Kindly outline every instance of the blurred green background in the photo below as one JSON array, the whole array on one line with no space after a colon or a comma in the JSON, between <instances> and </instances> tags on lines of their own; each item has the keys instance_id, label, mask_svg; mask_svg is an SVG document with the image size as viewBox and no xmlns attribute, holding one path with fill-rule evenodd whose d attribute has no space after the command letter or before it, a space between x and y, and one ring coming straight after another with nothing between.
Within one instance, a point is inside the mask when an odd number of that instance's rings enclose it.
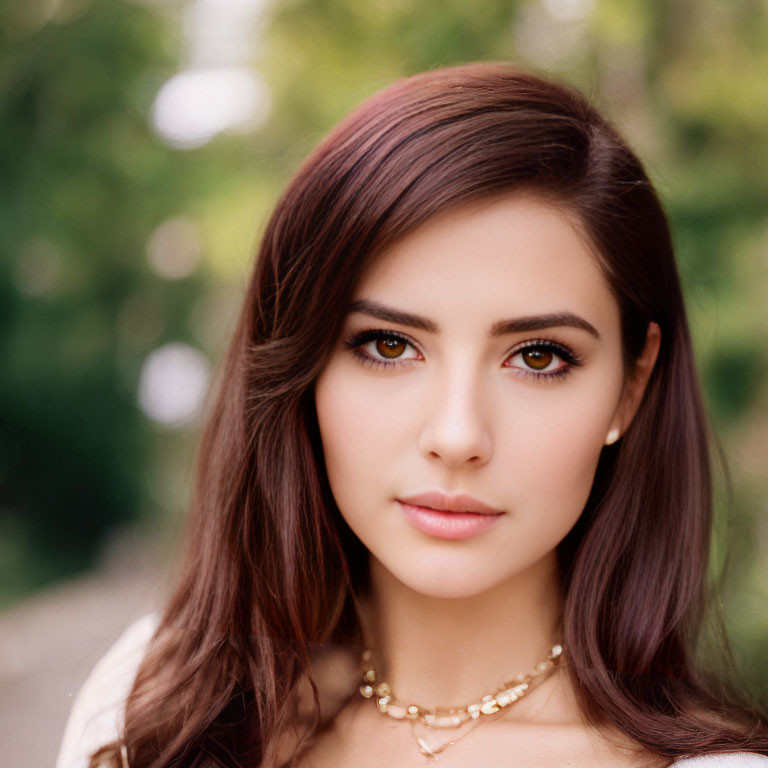
<instances>
[{"instance_id":1,"label":"blurred green background","mask_svg":"<svg viewBox=\"0 0 768 768\"><path fill-rule=\"evenodd\" d=\"M0 606L4 607L94 565L114 532L138 526L149 539L171 539L183 513L191 484L193 444L207 379L221 357L262 226L282 186L314 144L337 119L370 93L402 75L470 60L508 60L573 83L613 118L645 161L671 216L707 398L732 471L733 498L719 494L730 523L720 527L716 563L730 549L723 600L738 654L755 688L768 689L768 660L761 651L768 640L768 242L768 4L759 0L275 0L5 0L0 9Z\"/></svg>"}]
</instances>

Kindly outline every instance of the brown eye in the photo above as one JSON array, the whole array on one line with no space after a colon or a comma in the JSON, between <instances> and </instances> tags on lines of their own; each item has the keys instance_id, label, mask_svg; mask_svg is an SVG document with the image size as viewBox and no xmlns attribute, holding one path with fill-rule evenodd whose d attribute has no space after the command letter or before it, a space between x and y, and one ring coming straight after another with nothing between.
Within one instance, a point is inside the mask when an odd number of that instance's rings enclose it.
<instances>
[{"instance_id":1,"label":"brown eye","mask_svg":"<svg viewBox=\"0 0 768 768\"><path fill-rule=\"evenodd\" d=\"M406 349L406 344L403 340L396 337L385 337L376 341L376 350L382 357L390 359L400 357Z\"/></svg>"},{"instance_id":2,"label":"brown eye","mask_svg":"<svg viewBox=\"0 0 768 768\"><path fill-rule=\"evenodd\" d=\"M554 356L552 352L546 349L533 347L521 352L523 360L527 366L535 370L542 370L546 368L552 363Z\"/></svg>"},{"instance_id":3,"label":"brown eye","mask_svg":"<svg viewBox=\"0 0 768 768\"><path fill-rule=\"evenodd\" d=\"M391 366L398 367L409 362L423 359L414 343L404 336L384 329L372 329L360 332L346 341L345 345L359 358L364 362L376 366Z\"/></svg>"},{"instance_id":4,"label":"brown eye","mask_svg":"<svg viewBox=\"0 0 768 768\"><path fill-rule=\"evenodd\" d=\"M505 361L505 366L518 370L519 374L534 380L548 380L561 379L570 374L573 369L582 365L580 358L569 348L561 344L548 340L530 340L526 345L522 346Z\"/></svg>"}]
</instances>

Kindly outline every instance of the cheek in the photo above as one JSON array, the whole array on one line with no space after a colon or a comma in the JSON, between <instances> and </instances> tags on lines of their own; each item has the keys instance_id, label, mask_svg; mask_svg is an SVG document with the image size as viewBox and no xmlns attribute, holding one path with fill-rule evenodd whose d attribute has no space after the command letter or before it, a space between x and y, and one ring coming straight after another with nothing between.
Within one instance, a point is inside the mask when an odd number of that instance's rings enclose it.
<instances>
[{"instance_id":1,"label":"cheek","mask_svg":"<svg viewBox=\"0 0 768 768\"><path fill-rule=\"evenodd\" d=\"M353 464L363 465L382 461L386 456L395 457L408 446L412 447L417 429L417 414L422 413L425 396L429 394L424 388L424 381L410 376L395 377L361 368L360 364L341 358L332 360L318 379L315 389L315 403L324 450L335 460L344 457Z\"/></svg>"},{"instance_id":2,"label":"cheek","mask_svg":"<svg viewBox=\"0 0 768 768\"><path fill-rule=\"evenodd\" d=\"M518 491L511 489L514 501L524 508L538 511L528 519L535 524L545 519L563 528L563 536L578 519L590 493L597 465L619 395L620 377L591 377L588 382L585 376L583 386L553 388L533 395L530 401L510 406L507 429L496 445L505 455L503 464L517 469L511 473L519 484Z\"/></svg>"},{"instance_id":3,"label":"cheek","mask_svg":"<svg viewBox=\"0 0 768 768\"><path fill-rule=\"evenodd\" d=\"M341 510L358 508L367 488L377 479L381 480L387 471L391 456L396 454L399 431L396 419L391 418L391 405L385 398L380 402L373 398L366 388L355 384L355 377L344 372L344 366L331 363L319 378L315 388L315 401L318 423L330 487Z\"/></svg>"}]
</instances>

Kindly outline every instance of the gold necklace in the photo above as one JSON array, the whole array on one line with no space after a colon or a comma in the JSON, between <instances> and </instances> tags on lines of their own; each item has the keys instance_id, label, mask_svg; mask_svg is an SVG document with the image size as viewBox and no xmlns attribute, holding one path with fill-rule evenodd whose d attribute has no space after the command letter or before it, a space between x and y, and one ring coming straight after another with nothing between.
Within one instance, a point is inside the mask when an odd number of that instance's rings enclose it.
<instances>
[{"instance_id":1,"label":"gold necklace","mask_svg":"<svg viewBox=\"0 0 768 768\"><path fill-rule=\"evenodd\" d=\"M361 661L363 682L359 690L364 699L375 699L379 712L393 719L411 721L413 735L422 754L427 758L436 761L440 752L455 743L488 716L496 714L524 696L533 681L552 670L562 657L563 650L561 645L554 645L546 659L535 666L533 670L505 682L495 691L460 707L424 707L415 704L403 705L397 703L389 685L384 681L380 681L372 661L372 651L365 649ZM432 729L447 730L463 729L455 738L434 742L428 736Z\"/></svg>"}]
</instances>

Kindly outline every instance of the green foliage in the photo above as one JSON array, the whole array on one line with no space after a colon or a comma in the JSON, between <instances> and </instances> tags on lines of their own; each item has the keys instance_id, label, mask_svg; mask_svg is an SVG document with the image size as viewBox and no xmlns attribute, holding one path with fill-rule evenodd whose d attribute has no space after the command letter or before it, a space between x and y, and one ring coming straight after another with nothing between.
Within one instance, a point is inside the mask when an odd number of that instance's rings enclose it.
<instances>
[{"instance_id":1,"label":"green foliage","mask_svg":"<svg viewBox=\"0 0 768 768\"><path fill-rule=\"evenodd\" d=\"M141 471L147 452L148 431L134 404L137 360L131 361L120 326L122 304L152 281L143 265L144 242L150 229L166 211L174 209L183 193L174 179L175 156L151 135L146 118L147 97L174 65L166 52L166 34L153 15L139 6L101 0L70 23L48 23L33 31L23 28L35 3L14 9L26 19L8 17L0 69L0 254L0 359L4 360L0 389L0 526L5 556L0 561L0 602L89 564L104 534L115 525L135 518L142 504Z\"/></svg>"}]
</instances>

